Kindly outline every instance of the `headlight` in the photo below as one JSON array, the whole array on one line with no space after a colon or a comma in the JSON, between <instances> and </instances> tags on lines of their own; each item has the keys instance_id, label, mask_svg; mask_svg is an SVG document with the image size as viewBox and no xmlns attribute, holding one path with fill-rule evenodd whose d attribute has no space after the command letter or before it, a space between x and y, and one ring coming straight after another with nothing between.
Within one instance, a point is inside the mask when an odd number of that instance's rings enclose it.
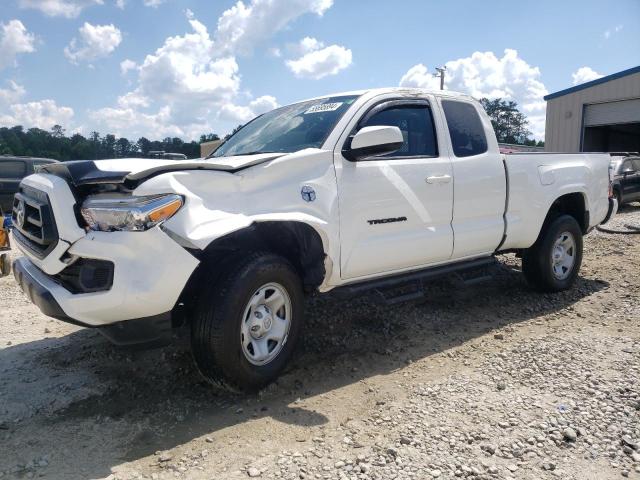
<instances>
[{"instance_id":1,"label":"headlight","mask_svg":"<svg viewBox=\"0 0 640 480\"><path fill-rule=\"evenodd\" d=\"M144 231L168 219L176 213L183 205L183 200L181 196L173 194L159 195L138 197L132 196L97 196L88 198L82 203L81 214L87 223L90 229L100 231Z\"/></svg>"}]
</instances>

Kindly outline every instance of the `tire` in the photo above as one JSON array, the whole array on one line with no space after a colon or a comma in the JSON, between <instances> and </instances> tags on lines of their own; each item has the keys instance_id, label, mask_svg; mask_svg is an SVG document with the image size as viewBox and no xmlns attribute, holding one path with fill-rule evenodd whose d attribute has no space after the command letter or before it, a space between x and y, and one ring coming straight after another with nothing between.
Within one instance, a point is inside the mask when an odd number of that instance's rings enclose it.
<instances>
[{"instance_id":1,"label":"tire","mask_svg":"<svg viewBox=\"0 0 640 480\"><path fill-rule=\"evenodd\" d=\"M522 262L522 268L526 279L531 286L540 291L547 292L556 292L569 289L575 282L581 265L583 252L583 237L581 228L575 219L568 215L561 215L551 220L546 222L534 245L525 251Z\"/></svg>"},{"instance_id":2,"label":"tire","mask_svg":"<svg viewBox=\"0 0 640 480\"><path fill-rule=\"evenodd\" d=\"M302 330L304 296L300 279L295 269L285 258L269 253L250 253L241 259L233 262L214 284L203 287L199 297L191 327L191 337L192 351L196 365L203 376L213 385L232 391L254 392L264 387L275 379L284 369L291 357ZM278 307L277 296L279 291L283 307ZM273 340L280 335L280 341ZM279 309L272 312L270 307Z\"/></svg>"},{"instance_id":3,"label":"tire","mask_svg":"<svg viewBox=\"0 0 640 480\"><path fill-rule=\"evenodd\" d=\"M621 207L623 203L622 202L622 195L620 190L618 189L617 188L614 192L615 197L616 197L618 203L618 207Z\"/></svg>"}]
</instances>

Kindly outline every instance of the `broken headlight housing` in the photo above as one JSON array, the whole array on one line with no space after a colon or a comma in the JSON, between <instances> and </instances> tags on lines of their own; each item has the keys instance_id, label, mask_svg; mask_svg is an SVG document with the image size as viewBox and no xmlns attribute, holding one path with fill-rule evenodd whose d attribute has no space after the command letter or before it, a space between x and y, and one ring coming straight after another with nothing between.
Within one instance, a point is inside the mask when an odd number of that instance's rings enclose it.
<instances>
[{"instance_id":1,"label":"broken headlight housing","mask_svg":"<svg viewBox=\"0 0 640 480\"><path fill-rule=\"evenodd\" d=\"M86 199L83 203L81 209L81 214L86 222L89 229L97 231L144 231L159 224L173 216L183 205L183 199L180 195L172 194L141 196L129 196L97 195Z\"/></svg>"}]
</instances>

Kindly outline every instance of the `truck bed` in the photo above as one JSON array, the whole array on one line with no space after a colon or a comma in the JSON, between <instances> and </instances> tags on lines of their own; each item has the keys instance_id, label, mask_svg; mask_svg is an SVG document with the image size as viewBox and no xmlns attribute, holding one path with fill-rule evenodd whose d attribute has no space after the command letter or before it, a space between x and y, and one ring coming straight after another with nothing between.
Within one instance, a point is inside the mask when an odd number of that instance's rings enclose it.
<instances>
[{"instance_id":1,"label":"truck bed","mask_svg":"<svg viewBox=\"0 0 640 480\"><path fill-rule=\"evenodd\" d=\"M530 247L536 240L545 216L554 201L562 195L577 191L581 195L588 213L587 230L602 222L608 212L609 166L610 158L607 154L522 152L520 153L503 154L503 160L507 174L508 194L505 217L506 223L506 238L501 248L505 250Z\"/></svg>"}]
</instances>

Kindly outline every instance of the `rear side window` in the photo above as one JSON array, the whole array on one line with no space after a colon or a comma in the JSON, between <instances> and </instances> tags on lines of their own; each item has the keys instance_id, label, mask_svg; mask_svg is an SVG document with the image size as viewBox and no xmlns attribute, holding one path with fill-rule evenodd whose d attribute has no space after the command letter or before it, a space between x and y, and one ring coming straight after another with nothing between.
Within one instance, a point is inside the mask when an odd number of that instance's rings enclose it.
<instances>
[{"instance_id":1,"label":"rear side window","mask_svg":"<svg viewBox=\"0 0 640 480\"><path fill-rule=\"evenodd\" d=\"M24 162L18 161L0 161L0 178L7 178L18 179L23 178L26 174L26 166Z\"/></svg>"},{"instance_id":2,"label":"rear side window","mask_svg":"<svg viewBox=\"0 0 640 480\"><path fill-rule=\"evenodd\" d=\"M374 114L363 122L359 127L374 126L397 126L402 133L404 142L401 148L394 152L380 157L381 158L408 157L434 157L438 156L434 126L431 111L427 105L401 104L384 109Z\"/></svg>"},{"instance_id":3,"label":"rear side window","mask_svg":"<svg viewBox=\"0 0 640 480\"><path fill-rule=\"evenodd\" d=\"M475 108L472 104L457 101L443 100L442 104L446 119L454 153L456 157L466 157L481 154L486 152L488 148L484 129L480 118Z\"/></svg>"},{"instance_id":4,"label":"rear side window","mask_svg":"<svg viewBox=\"0 0 640 480\"><path fill-rule=\"evenodd\" d=\"M621 170L621 172L632 172L637 170L632 160L626 160L623 164Z\"/></svg>"}]
</instances>

